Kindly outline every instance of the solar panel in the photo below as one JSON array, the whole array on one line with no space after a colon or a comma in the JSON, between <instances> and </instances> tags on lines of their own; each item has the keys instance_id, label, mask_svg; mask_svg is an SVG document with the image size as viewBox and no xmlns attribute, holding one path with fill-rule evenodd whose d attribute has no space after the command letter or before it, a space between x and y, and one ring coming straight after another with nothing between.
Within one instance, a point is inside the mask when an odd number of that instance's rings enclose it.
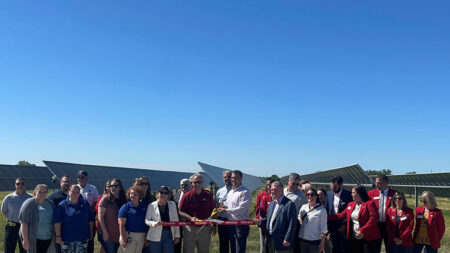
<instances>
[{"instance_id":1,"label":"solar panel","mask_svg":"<svg viewBox=\"0 0 450 253\"><path fill-rule=\"evenodd\" d=\"M313 183L329 184L331 179L336 176L341 176L344 180L344 184L354 184L352 185L361 184L373 184L373 181L361 167L359 164L323 171L310 174L302 175L301 178L309 181Z\"/></svg>"},{"instance_id":2,"label":"solar panel","mask_svg":"<svg viewBox=\"0 0 450 253\"><path fill-rule=\"evenodd\" d=\"M83 170L87 171L89 175L89 179L88 183L96 186L100 193L104 187L105 182L114 178L119 178L122 182L124 188L128 188L134 183L134 179L143 176L147 176L150 181L152 191L156 190L162 185L170 187L173 189L178 189L180 180L184 178L188 178L194 173L167 171L162 171L130 168L81 164L47 161L43 161L53 173L60 178L62 175L67 174L71 176L73 181L76 179L78 171ZM209 180L205 179L205 186L209 184Z\"/></svg>"},{"instance_id":3,"label":"solar panel","mask_svg":"<svg viewBox=\"0 0 450 253\"><path fill-rule=\"evenodd\" d=\"M211 165L200 162L198 162L198 163L203 170L211 179L213 181L220 187L224 186L222 175L223 177L223 171L228 170L226 169ZM264 183L262 178L255 176L243 173L243 179L242 183L245 187L251 191L253 191L261 187Z\"/></svg>"},{"instance_id":4,"label":"solar panel","mask_svg":"<svg viewBox=\"0 0 450 253\"><path fill-rule=\"evenodd\" d=\"M0 165L0 191L14 191L15 189L14 185L15 179L19 177L23 177L26 183L28 191L32 191L37 184L45 184L49 186L49 188L56 188L59 186L52 182L52 174L47 167L39 166L29 166L7 165Z\"/></svg>"}]
</instances>

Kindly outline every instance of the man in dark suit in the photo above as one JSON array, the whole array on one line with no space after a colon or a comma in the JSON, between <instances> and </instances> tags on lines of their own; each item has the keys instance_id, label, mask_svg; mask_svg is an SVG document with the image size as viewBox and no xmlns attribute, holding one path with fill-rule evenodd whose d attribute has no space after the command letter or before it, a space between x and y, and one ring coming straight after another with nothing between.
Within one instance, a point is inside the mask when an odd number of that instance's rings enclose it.
<instances>
[{"instance_id":1,"label":"man in dark suit","mask_svg":"<svg viewBox=\"0 0 450 253\"><path fill-rule=\"evenodd\" d=\"M272 200L269 206L266 219L262 222L262 226L265 226L267 231L265 240L265 244L267 249L266 253L285 252L293 252L296 238L295 238L297 222L297 217L295 205L293 202L283 195L283 185L278 181L276 181L271 184L271 194Z\"/></svg>"},{"instance_id":2,"label":"man in dark suit","mask_svg":"<svg viewBox=\"0 0 450 253\"><path fill-rule=\"evenodd\" d=\"M329 214L336 214L344 211L348 203L352 201L351 193L343 188L343 178L340 176L332 177L330 186L331 190L327 194L327 199L325 203L325 208ZM348 242L345 234L346 232L346 220L342 220L338 221L328 221L328 227L333 245L332 250L333 253L341 253L348 252Z\"/></svg>"},{"instance_id":3,"label":"man in dark suit","mask_svg":"<svg viewBox=\"0 0 450 253\"><path fill-rule=\"evenodd\" d=\"M189 181L189 179L185 178L180 181L180 190L176 193L174 195L174 202L176 203L177 209L178 207L180 202L183 195L189 191L190 191L191 187L191 185ZM178 243L174 245L174 253L181 253L182 240L183 236L183 231L184 230L180 229L180 239ZM184 220L184 218L179 215L179 219L182 220Z\"/></svg>"},{"instance_id":4,"label":"man in dark suit","mask_svg":"<svg viewBox=\"0 0 450 253\"><path fill-rule=\"evenodd\" d=\"M391 201L393 196L396 192L396 190L391 189L388 184L389 183L387 175L378 175L376 178L376 185L377 189L374 189L368 192L370 199L374 201L378 210L379 217L378 224L383 240L384 240L385 248L388 248L387 244L388 242L388 236L385 228L386 224L386 211L390 206ZM381 240L380 242L380 248L381 246Z\"/></svg>"}]
</instances>

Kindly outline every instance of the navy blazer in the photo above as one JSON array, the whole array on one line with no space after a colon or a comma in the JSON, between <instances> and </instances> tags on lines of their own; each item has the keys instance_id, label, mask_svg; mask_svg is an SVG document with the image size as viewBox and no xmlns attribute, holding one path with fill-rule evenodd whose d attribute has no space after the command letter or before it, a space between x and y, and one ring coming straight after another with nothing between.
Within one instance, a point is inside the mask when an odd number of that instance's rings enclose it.
<instances>
[{"instance_id":1,"label":"navy blazer","mask_svg":"<svg viewBox=\"0 0 450 253\"><path fill-rule=\"evenodd\" d=\"M272 215L276 215L275 219L272 225L272 234L271 236L274 242L274 248L277 250L290 250L294 248L296 236L297 216L295 205L292 201L287 198L288 197L283 196L281 203L280 203L276 214L272 214L275 207L274 201L271 201L267 212L266 227L267 235L269 230L269 225ZM282 246L284 240L291 243L289 247ZM265 243L266 245L269 243L266 235Z\"/></svg>"},{"instance_id":2,"label":"navy blazer","mask_svg":"<svg viewBox=\"0 0 450 253\"><path fill-rule=\"evenodd\" d=\"M338 213L340 213L344 211L349 203L353 201L352 197L350 192L342 188L342 192L340 198L338 209ZM327 198L326 202L324 206L327 211L328 214L336 214L334 211L334 207L333 203L334 199L334 192L331 190L327 192ZM328 221L328 228L330 232L334 232L338 230L342 225L346 225L346 219L345 219L341 221Z\"/></svg>"}]
</instances>

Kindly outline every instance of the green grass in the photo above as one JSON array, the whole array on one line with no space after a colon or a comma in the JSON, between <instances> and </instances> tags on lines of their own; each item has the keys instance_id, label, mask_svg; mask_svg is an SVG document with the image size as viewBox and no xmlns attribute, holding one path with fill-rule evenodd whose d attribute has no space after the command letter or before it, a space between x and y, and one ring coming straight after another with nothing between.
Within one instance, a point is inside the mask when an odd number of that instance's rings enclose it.
<instances>
[{"instance_id":1,"label":"green grass","mask_svg":"<svg viewBox=\"0 0 450 253\"><path fill-rule=\"evenodd\" d=\"M440 252L450 252L450 199L446 198L437 198L438 203L439 207L442 211L445 219L446 227L446 231L444 237L441 242L441 247ZM249 235L247 245L247 252L254 253L259 252L259 232L257 226L251 226L250 234ZM215 253L219 253L219 245L218 234L212 237L210 249L210 252ZM3 251L3 241L5 221L5 217L2 215L0 215L0 238L1 242L0 247L0 251ZM252 202L250 208L251 213L249 218L254 219L254 214L256 198L256 194L253 194ZM100 246L99 242L95 238L95 252L99 252L99 248ZM414 198L408 198L408 202L410 207L414 207ZM0 192L0 203L8 193L9 192Z\"/></svg>"}]
</instances>

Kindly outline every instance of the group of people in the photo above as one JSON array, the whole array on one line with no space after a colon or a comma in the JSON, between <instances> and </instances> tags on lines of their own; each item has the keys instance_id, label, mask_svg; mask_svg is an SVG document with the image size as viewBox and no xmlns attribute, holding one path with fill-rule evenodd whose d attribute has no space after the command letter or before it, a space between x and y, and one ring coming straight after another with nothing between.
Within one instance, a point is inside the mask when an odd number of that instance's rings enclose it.
<instances>
[{"instance_id":1,"label":"group of people","mask_svg":"<svg viewBox=\"0 0 450 253\"><path fill-rule=\"evenodd\" d=\"M380 253L383 241L387 253L420 253L424 248L426 253L438 252L441 240L445 231L445 222L441 210L437 208L436 199L432 192L426 191L421 194L420 198L423 205L416 208L415 215L412 209L408 207L405 194L389 187L387 175L376 176L376 189L367 192L364 186L357 185L349 192L343 188L343 179L340 175L332 178L330 184L331 191L311 188L307 183L301 184L300 177L297 173L290 173L286 189L279 181L266 180L266 191L257 195L256 217L261 221L260 230L261 253L288 252L315 253L319 252L346 253Z\"/></svg>"},{"instance_id":2,"label":"group of people","mask_svg":"<svg viewBox=\"0 0 450 253\"><path fill-rule=\"evenodd\" d=\"M4 253L13 253L18 242L20 251L33 253L54 252L75 253L94 252L95 231L104 253L126 252L178 253L209 252L211 237L218 232L221 253L246 252L250 226L237 223L226 226L216 222L210 225L163 226L163 222L187 221L192 222L209 219L225 221L245 221L249 219L250 205L252 198L250 191L242 184L242 171L223 171L224 186L216 191L215 196L203 188L203 175L198 173L180 181L180 190L174 195L170 187L162 186L157 190L157 199L151 192L149 179L145 177L136 178L130 189L124 189L121 180L116 178L106 182L103 194L99 195L96 187L87 183L89 173L80 170L77 177L78 184L72 184L71 177L67 175L61 177L59 189L48 196L48 187L44 184L37 185L32 195L26 192L26 184L23 178L16 178L14 192L6 196L0 208L7 220L4 238ZM343 177L337 176L330 180L330 191L312 188L308 182L302 181L297 173L290 173L286 188L280 181L266 180L265 190L257 195L256 201L255 216L258 221L260 240L260 253L286 252L305 253L380 252L383 240L388 253L404 252L419 253L424 249L428 253L437 252L445 230L444 218L432 192L426 191L420 196L423 206L417 207L415 213L408 207L404 193L389 188L388 176L382 175L376 178L376 189L367 192L363 186L354 186L351 193L343 188Z\"/></svg>"}]
</instances>

